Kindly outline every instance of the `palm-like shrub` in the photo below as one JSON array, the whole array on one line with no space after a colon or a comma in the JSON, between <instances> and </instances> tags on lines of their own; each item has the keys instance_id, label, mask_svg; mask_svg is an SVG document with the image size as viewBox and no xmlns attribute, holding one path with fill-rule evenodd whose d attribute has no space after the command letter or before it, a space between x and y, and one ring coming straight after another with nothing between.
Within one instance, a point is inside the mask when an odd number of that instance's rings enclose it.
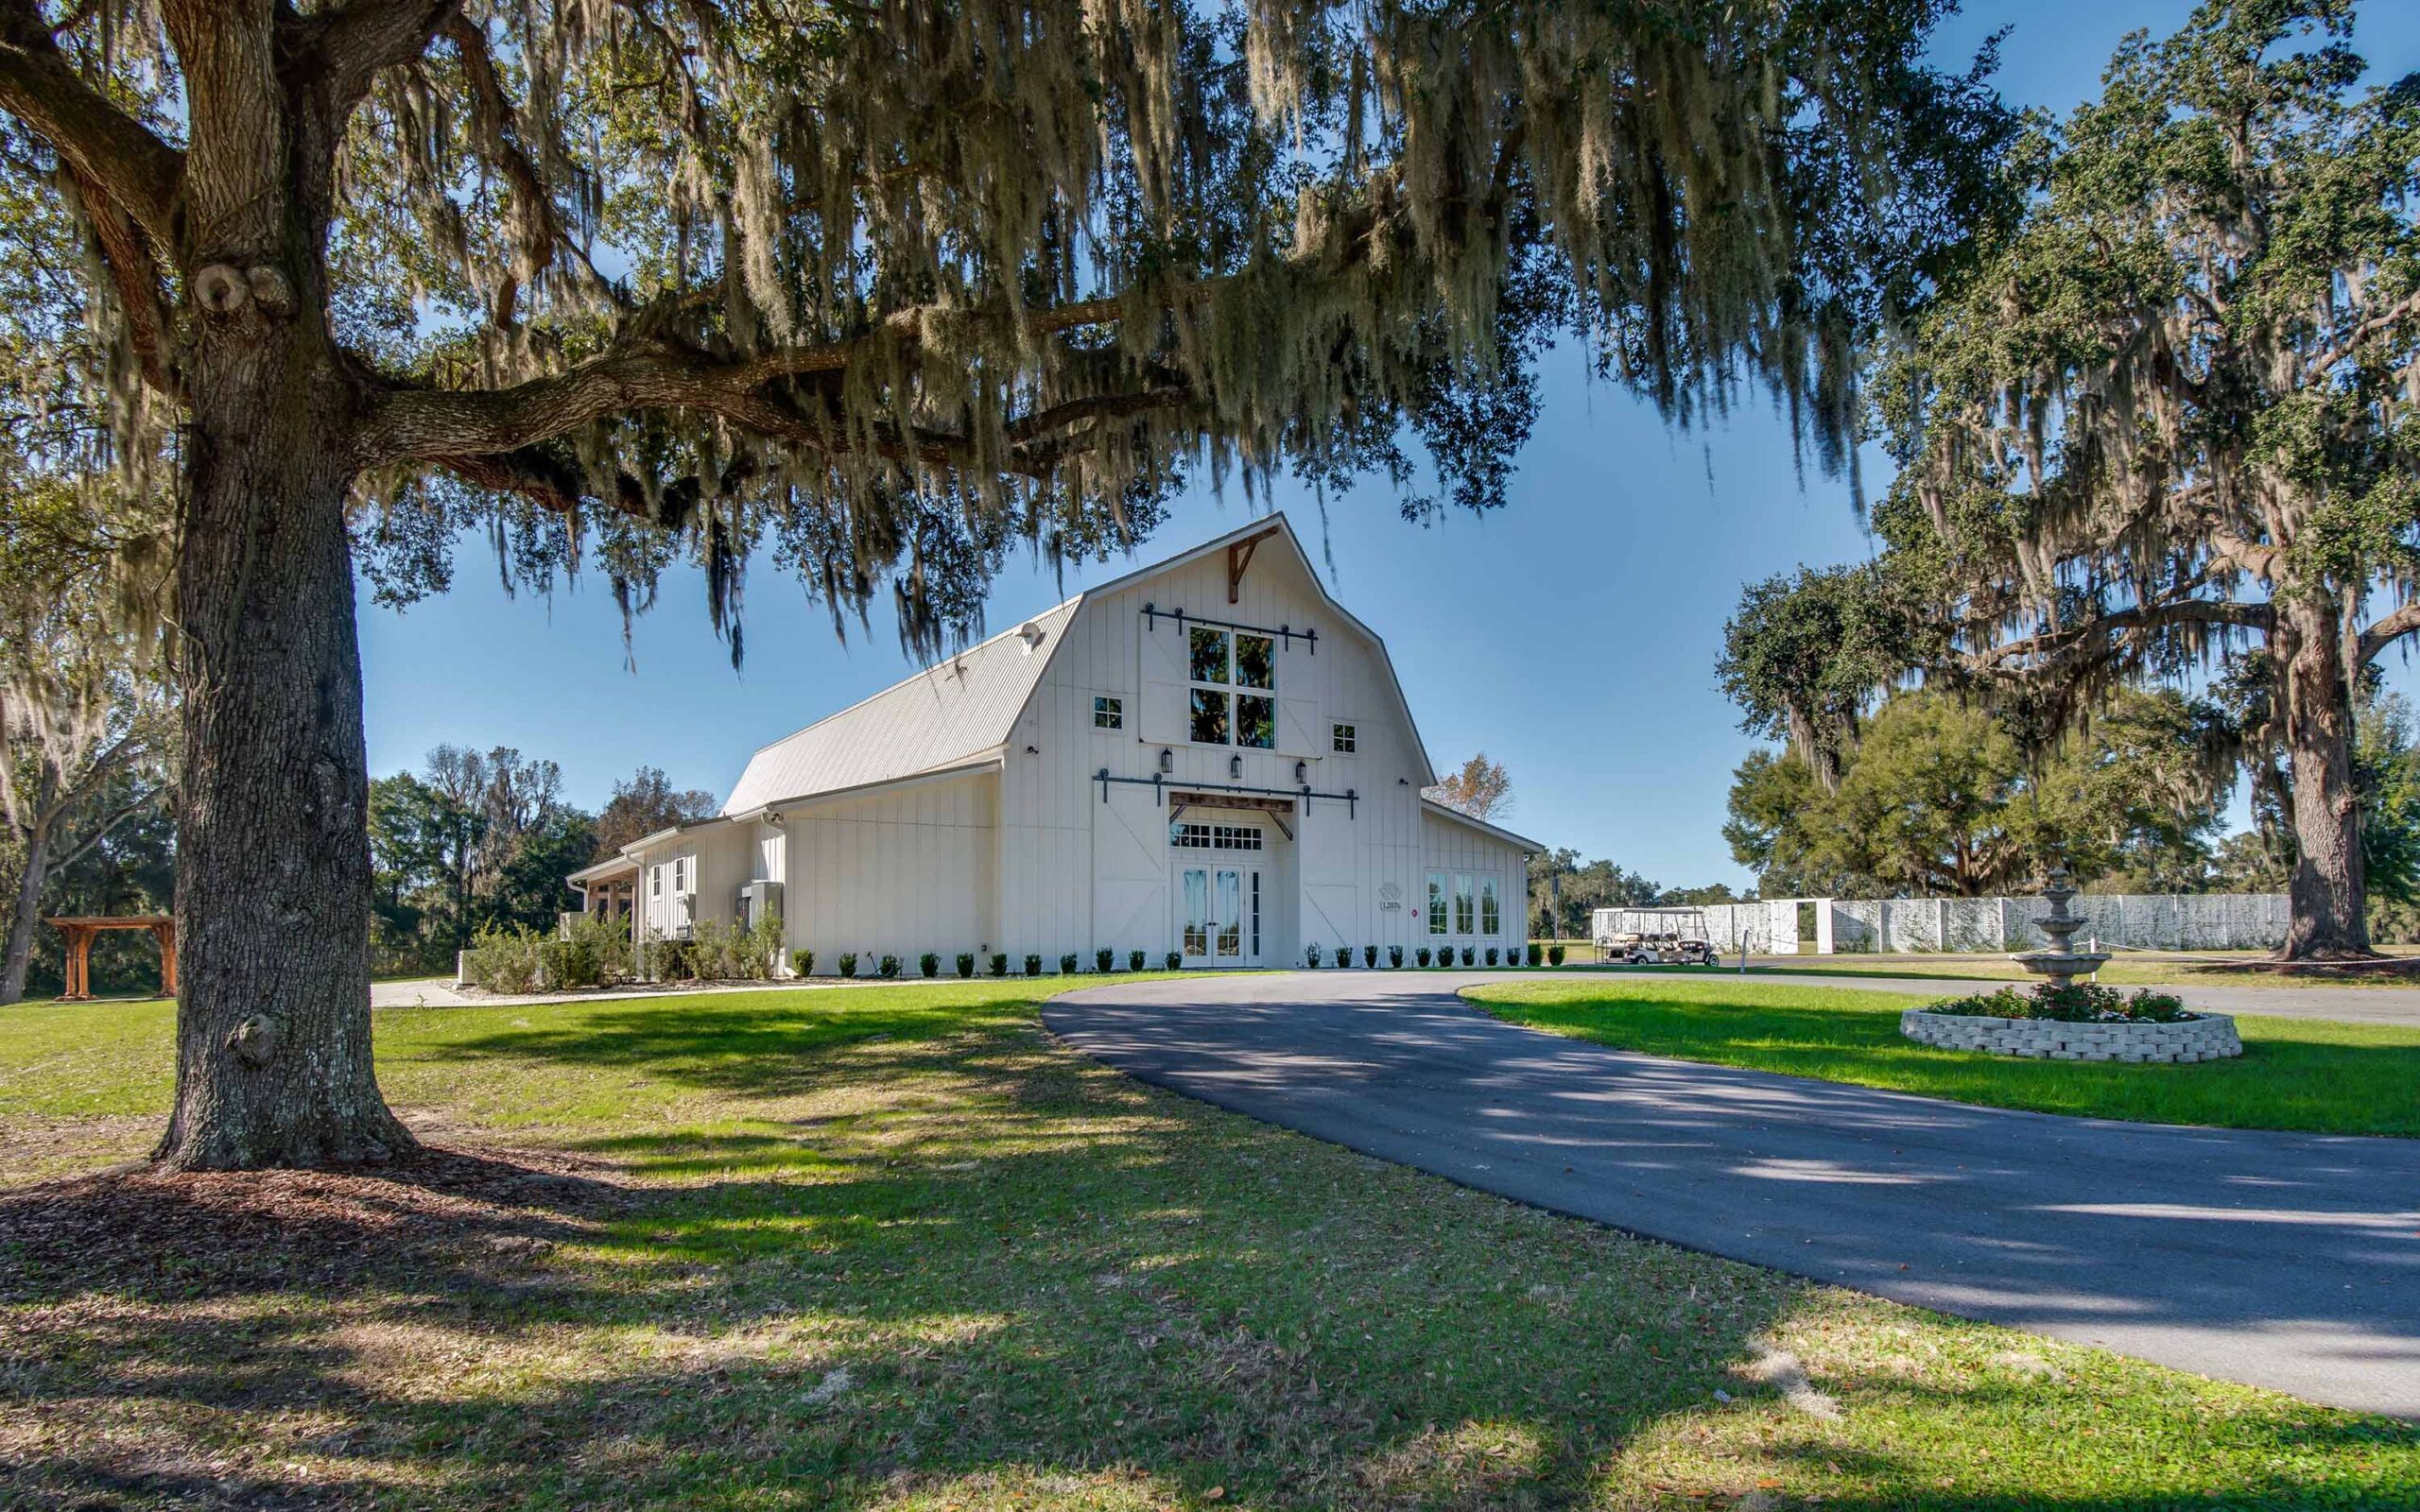
<instances>
[{"instance_id":1,"label":"palm-like shrub","mask_svg":"<svg viewBox=\"0 0 2420 1512\"><path fill-rule=\"evenodd\" d=\"M1130 971L1139 972L1145 970L1147 959L1147 953L1141 949L1130 950L1128 960L1128 968Z\"/></svg>"},{"instance_id":2,"label":"palm-like shrub","mask_svg":"<svg viewBox=\"0 0 2420 1512\"><path fill-rule=\"evenodd\" d=\"M927 952L919 956L919 965L922 975L928 979L937 977L940 966L940 958L936 953Z\"/></svg>"},{"instance_id":3,"label":"palm-like shrub","mask_svg":"<svg viewBox=\"0 0 2420 1512\"><path fill-rule=\"evenodd\" d=\"M975 971L976 957L972 953L959 953L955 959L957 975L962 979L971 978Z\"/></svg>"}]
</instances>

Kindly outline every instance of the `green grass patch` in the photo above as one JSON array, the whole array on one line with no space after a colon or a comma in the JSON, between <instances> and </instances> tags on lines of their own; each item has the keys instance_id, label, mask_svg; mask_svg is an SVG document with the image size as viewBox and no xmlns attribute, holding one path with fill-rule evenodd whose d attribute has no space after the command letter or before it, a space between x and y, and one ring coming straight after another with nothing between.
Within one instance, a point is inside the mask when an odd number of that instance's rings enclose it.
<instances>
[{"instance_id":1,"label":"green grass patch","mask_svg":"<svg viewBox=\"0 0 2420 1512\"><path fill-rule=\"evenodd\" d=\"M1140 1086L1068 1053L1039 1029L1035 1001L1061 982L791 991L377 1014L383 1083L425 1135L569 1177L441 1210L407 1179L188 1177L156 1187L118 1249L36 1254L0 1197L0 1503L781 1508L1666 1507L2406 1506L2420 1497L2420 1430L1898 1306L1547 1215ZM164 1109L167 1010L111 1007L0 1014L0 1125L44 1124L57 1149L102 1157L77 1135ZM111 1200L104 1185L18 1197L46 1213ZM1773 1388L1775 1353L1791 1356L1822 1400Z\"/></svg>"},{"instance_id":2,"label":"green grass patch","mask_svg":"<svg viewBox=\"0 0 2420 1512\"><path fill-rule=\"evenodd\" d=\"M2132 1121L2348 1134L2420 1136L2420 1029L2244 1015L2235 1019L2246 1051L2240 1058L2187 1066L2031 1060L1918 1045L1899 1036L1898 1016L1922 1001L1895 992L1868 992L1729 977L1687 980L1648 978L1510 983L1470 988L1463 996L1496 1017L1625 1050L1914 1092L1975 1104Z\"/></svg>"}]
</instances>

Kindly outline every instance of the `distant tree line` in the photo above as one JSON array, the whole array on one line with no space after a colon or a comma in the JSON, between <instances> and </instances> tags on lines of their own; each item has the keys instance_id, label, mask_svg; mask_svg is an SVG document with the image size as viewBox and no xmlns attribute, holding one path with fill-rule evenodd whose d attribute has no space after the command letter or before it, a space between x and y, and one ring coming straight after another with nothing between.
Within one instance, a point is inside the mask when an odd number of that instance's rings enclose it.
<instances>
[{"instance_id":1,"label":"distant tree line","mask_svg":"<svg viewBox=\"0 0 2420 1512\"><path fill-rule=\"evenodd\" d=\"M1689 906L1745 901L1726 884L1689 887L1665 887L1607 859L1583 861L1576 850L1563 848L1532 855L1530 866L1530 932L1539 937L1587 938L1592 911L1607 907Z\"/></svg>"},{"instance_id":2,"label":"distant tree line","mask_svg":"<svg viewBox=\"0 0 2420 1512\"><path fill-rule=\"evenodd\" d=\"M563 799L559 765L502 746L486 751L442 744L431 750L421 769L372 781L369 821L373 872L372 940L374 970L383 972L450 970L456 953L483 928L519 926L546 930L574 901L563 881L568 874L646 834L714 813L714 796L698 790L675 790L660 768L646 766L615 787L612 800L593 815Z\"/></svg>"}]
</instances>

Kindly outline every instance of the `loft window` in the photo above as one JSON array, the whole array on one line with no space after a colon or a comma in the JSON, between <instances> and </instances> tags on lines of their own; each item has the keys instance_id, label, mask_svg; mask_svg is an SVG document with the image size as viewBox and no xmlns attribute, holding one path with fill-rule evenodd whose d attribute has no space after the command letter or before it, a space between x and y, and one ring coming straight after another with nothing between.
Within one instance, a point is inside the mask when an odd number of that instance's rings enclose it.
<instances>
[{"instance_id":1,"label":"loft window","mask_svg":"<svg viewBox=\"0 0 2420 1512\"><path fill-rule=\"evenodd\" d=\"M1097 696L1093 702L1093 721L1095 728L1113 730L1122 729L1122 698Z\"/></svg>"},{"instance_id":2,"label":"loft window","mask_svg":"<svg viewBox=\"0 0 2420 1512\"><path fill-rule=\"evenodd\" d=\"M1230 745L1246 748L1273 749L1275 745L1275 645L1271 637L1194 625L1188 629L1189 739L1197 744Z\"/></svg>"},{"instance_id":3,"label":"loft window","mask_svg":"<svg viewBox=\"0 0 2420 1512\"><path fill-rule=\"evenodd\" d=\"M1337 723L1332 726L1332 751L1340 754L1355 754L1357 749L1357 733L1356 725L1348 723Z\"/></svg>"},{"instance_id":4,"label":"loft window","mask_svg":"<svg viewBox=\"0 0 2420 1512\"><path fill-rule=\"evenodd\" d=\"M1196 743L1224 745L1229 743L1229 695L1221 690L1196 687L1191 691L1189 738Z\"/></svg>"}]
</instances>

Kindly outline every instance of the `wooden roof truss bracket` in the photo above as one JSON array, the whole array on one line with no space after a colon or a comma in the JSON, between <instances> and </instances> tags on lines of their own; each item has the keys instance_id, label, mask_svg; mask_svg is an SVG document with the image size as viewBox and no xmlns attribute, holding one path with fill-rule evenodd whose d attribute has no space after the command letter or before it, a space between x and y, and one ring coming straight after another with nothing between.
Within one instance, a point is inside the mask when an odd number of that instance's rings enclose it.
<instances>
[{"instance_id":1,"label":"wooden roof truss bracket","mask_svg":"<svg viewBox=\"0 0 2420 1512\"><path fill-rule=\"evenodd\" d=\"M1253 559L1259 542L1277 534L1280 527L1273 525L1232 543L1226 547L1228 601L1231 606L1239 604L1239 587L1242 576Z\"/></svg>"}]
</instances>

